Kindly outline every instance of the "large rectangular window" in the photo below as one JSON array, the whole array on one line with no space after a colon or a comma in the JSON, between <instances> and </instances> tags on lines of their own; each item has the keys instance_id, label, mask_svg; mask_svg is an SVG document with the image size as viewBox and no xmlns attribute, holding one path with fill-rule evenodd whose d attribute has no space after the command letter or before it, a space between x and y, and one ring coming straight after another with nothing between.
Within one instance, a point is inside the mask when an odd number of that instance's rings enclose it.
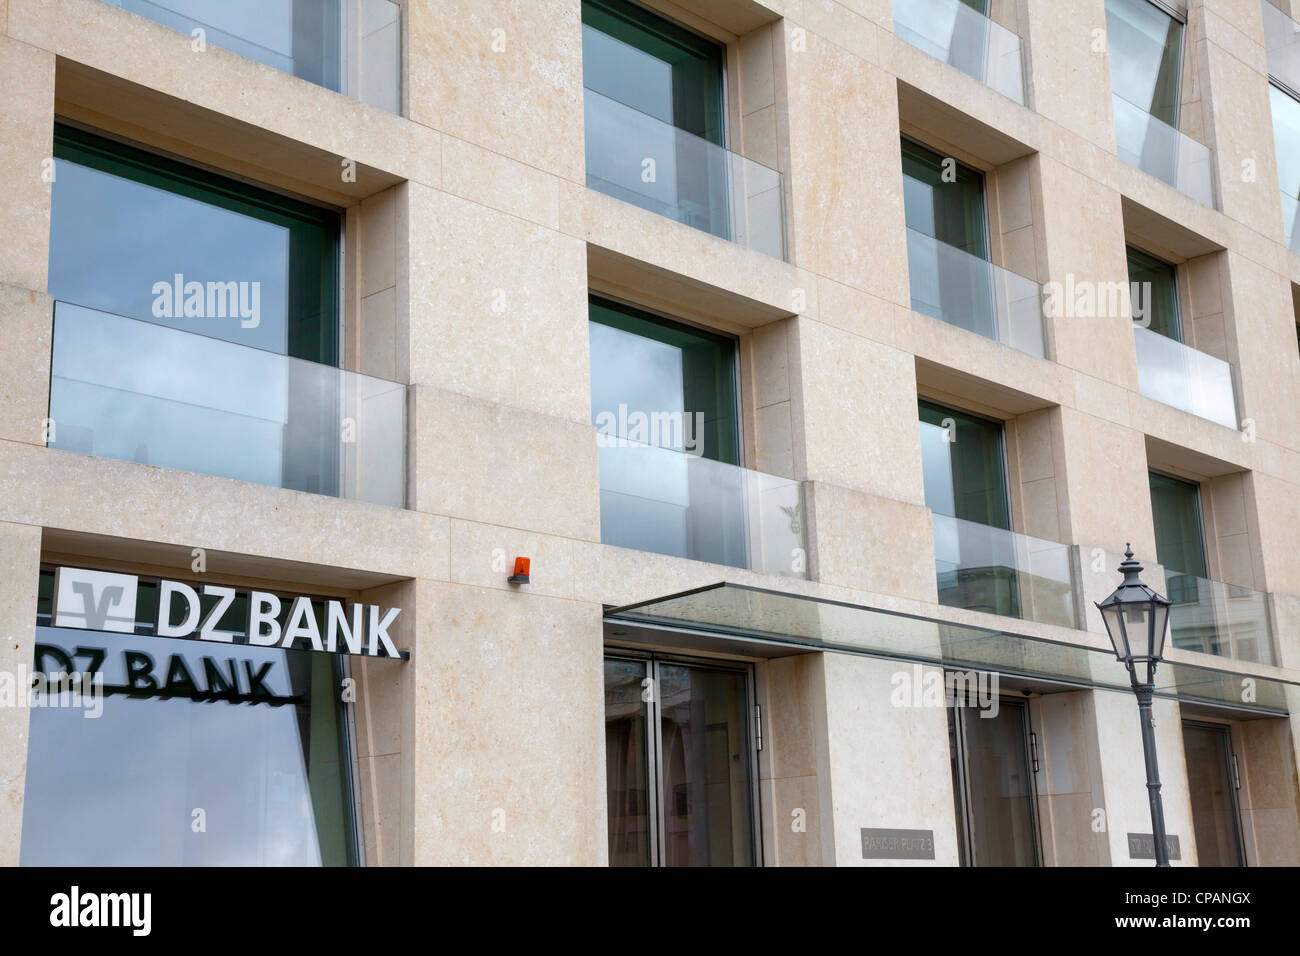
<instances>
[{"instance_id":1,"label":"large rectangular window","mask_svg":"<svg viewBox=\"0 0 1300 956\"><path fill-rule=\"evenodd\" d=\"M1167 570L1204 578L1208 577L1199 488L1196 484L1155 472L1149 472L1149 481L1158 560Z\"/></svg>"},{"instance_id":2,"label":"large rectangular window","mask_svg":"<svg viewBox=\"0 0 1300 956\"><path fill-rule=\"evenodd\" d=\"M740 457L736 375L737 359L735 340L682 324L633 307L593 296L590 303L592 418L600 439L601 531L603 543L740 567L749 566L751 523L748 518L748 472L738 466Z\"/></svg>"},{"instance_id":3,"label":"large rectangular window","mask_svg":"<svg viewBox=\"0 0 1300 956\"><path fill-rule=\"evenodd\" d=\"M1107 49L1109 56L1112 91L1134 106L1172 127L1178 127L1183 24L1161 7L1146 0L1106 0Z\"/></svg>"},{"instance_id":4,"label":"large rectangular window","mask_svg":"<svg viewBox=\"0 0 1300 956\"><path fill-rule=\"evenodd\" d=\"M55 300L325 364L336 364L338 353L338 252L341 223L340 214L67 126L55 127L56 176L52 196L48 289Z\"/></svg>"},{"instance_id":5,"label":"large rectangular window","mask_svg":"<svg viewBox=\"0 0 1300 956\"><path fill-rule=\"evenodd\" d=\"M340 370L339 213L61 125L55 133L56 178L53 189L48 289L56 301L50 396L50 447L315 493L353 497L403 507L406 391L398 384Z\"/></svg>"},{"instance_id":6,"label":"large rectangular window","mask_svg":"<svg viewBox=\"0 0 1300 956\"><path fill-rule=\"evenodd\" d=\"M720 237L753 244L758 237L737 235L748 225L744 211L731 205L746 193L733 191L731 177L745 178L746 164L734 165L725 145L724 46L627 0L583 0L583 65L587 182L594 189ZM747 189L757 190L757 178Z\"/></svg>"},{"instance_id":7,"label":"large rectangular window","mask_svg":"<svg viewBox=\"0 0 1300 956\"><path fill-rule=\"evenodd\" d=\"M919 402L923 474L926 504L933 512L939 601L945 605L1009 616L1021 616L1022 604L1015 537L1011 534L1002 424L926 401Z\"/></svg>"},{"instance_id":8,"label":"large rectangular window","mask_svg":"<svg viewBox=\"0 0 1300 956\"><path fill-rule=\"evenodd\" d=\"M102 714L90 720L90 709L70 706L31 708L21 851L22 865L134 866L345 865L357 863L353 813L350 740L344 708L340 659L324 653L156 637L157 583L138 581L135 633L52 627L53 570L41 571L33 671L47 675L97 673L103 681ZM241 595L215 624L221 630L244 633L248 600ZM204 595L202 612L205 616L219 599ZM279 622L283 628L290 609L286 600Z\"/></svg>"},{"instance_id":9,"label":"large rectangular window","mask_svg":"<svg viewBox=\"0 0 1300 956\"><path fill-rule=\"evenodd\" d=\"M1144 318L1150 330L1179 342L1183 342L1179 309L1176 267L1129 245L1126 247L1128 270L1131 287L1135 287L1145 312Z\"/></svg>"},{"instance_id":10,"label":"large rectangular window","mask_svg":"<svg viewBox=\"0 0 1300 956\"><path fill-rule=\"evenodd\" d=\"M747 866L757 864L754 749L749 720L751 695L749 669L697 662L611 656L605 660L606 758L610 866Z\"/></svg>"}]
</instances>

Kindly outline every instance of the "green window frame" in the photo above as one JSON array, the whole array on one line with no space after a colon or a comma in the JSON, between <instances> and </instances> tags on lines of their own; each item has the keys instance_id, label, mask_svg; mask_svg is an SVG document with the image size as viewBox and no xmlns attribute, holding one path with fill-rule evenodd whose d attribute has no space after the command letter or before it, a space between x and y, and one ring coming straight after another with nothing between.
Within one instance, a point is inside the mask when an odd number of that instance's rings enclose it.
<instances>
[{"instance_id":1,"label":"green window frame","mask_svg":"<svg viewBox=\"0 0 1300 956\"><path fill-rule=\"evenodd\" d=\"M984 173L902 136L901 146L906 223L909 228L987 261L989 252ZM950 181L945 180L945 163L949 163L952 171Z\"/></svg>"},{"instance_id":2,"label":"green window frame","mask_svg":"<svg viewBox=\"0 0 1300 956\"><path fill-rule=\"evenodd\" d=\"M339 212L276 193L59 122L54 131L54 154L56 161L68 162L285 228L288 234L286 354L325 365L338 366L340 333L339 258L342 221ZM77 229L77 210L59 206L56 165L54 216L51 232L49 293L57 300L146 321L153 319L148 311L119 300L103 289L77 287L78 262L65 260L59 242L65 228ZM159 279L171 279L171 274L162 262L156 272ZM63 215L74 217L64 226Z\"/></svg>"},{"instance_id":3,"label":"green window frame","mask_svg":"<svg viewBox=\"0 0 1300 956\"><path fill-rule=\"evenodd\" d=\"M1130 285L1138 287L1147 311L1148 329L1179 342L1183 342L1177 282L1177 270L1175 266L1132 246L1126 246L1127 263Z\"/></svg>"},{"instance_id":4,"label":"green window frame","mask_svg":"<svg viewBox=\"0 0 1300 956\"><path fill-rule=\"evenodd\" d=\"M664 110L642 109L657 118L720 146L725 146L725 51L722 45L628 0L582 0L582 25L630 46L649 57L664 63L671 72L671 103L666 114ZM612 72L601 73L584 48L584 85L606 96L637 108L642 108L625 90L620 96L620 80L626 78Z\"/></svg>"},{"instance_id":5,"label":"green window frame","mask_svg":"<svg viewBox=\"0 0 1300 956\"><path fill-rule=\"evenodd\" d=\"M935 495L934 481L943 469L940 463L929 461L926 506L941 514L1010 531L1010 511L1005 453L1004 429L1002 423L921 399L918 403L921 425L946 433L945 420L952 421L952 441L945 441L950 455L947 469L952 495L952 507ZM922 451L926 455L927 443L923 442Z\"/></svg>"},{"instance_id":6,"label":"green window frame","mask_svg":"<svg viewBox=\"0 0 1300 956\"><path fill-rule=\"evenodd\" d=\"M703 412L704 439L700 453L703 457L733 465L740 465L739 422L737 375L738 353L736 339L685 324L630 305L593 294L589 296L589 316L592 323L621 331L679 350L681 355L682 410L689 414ZM596 407L604 399L596 393L596 375L593 367L593 418L602 411L617 411L613 408ZM593 350L593 365L602 358ZM669 409L639 409L646 412Z\"/></svg>"},{"instance_id":7,"label":"green window frame","mask_svg":"<svg viewBox=\"0 0 1300 956\"><path fill-rule=\"evenodd\" d=\"M1158 562L1165 567L1167 576L1189 576L1208 579L1208 573L1199 484L1154 471L1149 471L1149 483ZM1169 597L1177 603L1181 603L1175 583L1171 579Z\"/></svg>"}]
</instances>

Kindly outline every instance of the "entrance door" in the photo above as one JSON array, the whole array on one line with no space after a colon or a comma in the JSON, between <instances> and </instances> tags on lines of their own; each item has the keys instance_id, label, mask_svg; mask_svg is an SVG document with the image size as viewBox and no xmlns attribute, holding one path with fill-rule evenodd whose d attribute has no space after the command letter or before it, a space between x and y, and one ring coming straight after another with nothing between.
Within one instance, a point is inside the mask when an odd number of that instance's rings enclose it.
<instances>
[{"instance_id":1,"label":"entrance door","mask_svg":"<svg viewBox=\"0 0 1300 956\"><path fill-rule=\"evenodd\" d=\"M755 755L749 717L752 698L749 669L674 660L606 657L605 672L609 857L611 866L743 866L756 864L755 813Z\"/></svg>"},{"instance_id":2,"label":"entrance door","mask_svg":"<svg viewBox=\"0 0 1300 956\"><path fill-rule=\"evenodd\" d=\"M951 754L962 866L1040 866L1027 701L998 699L996 713L961 703L948 707Z\"/></svg>"},{"instance_id":3,"label":"entrance door","mask_svg":"<svg viewBox=\"0 0 1300 956\"><path fill-rule=\"evenodd\" d=\"M1229 726L1222 724L1183 721L1183 735L1191 805L1199 866L1246 866L1243 852L1233 755Z\"/></svg>"}]
</instances>

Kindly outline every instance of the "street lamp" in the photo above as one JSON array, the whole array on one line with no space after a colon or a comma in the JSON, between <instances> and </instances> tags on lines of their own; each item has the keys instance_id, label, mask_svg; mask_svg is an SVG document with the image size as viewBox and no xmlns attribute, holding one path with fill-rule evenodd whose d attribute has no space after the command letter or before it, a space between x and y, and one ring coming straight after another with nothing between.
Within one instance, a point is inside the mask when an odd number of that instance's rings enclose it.
<instances>
[{"instance_id":1,"label":"street lamp","mask_svg":"<svg viewBox=\"0 0 1300 956\"><path fill-rule=\"evenodd\" d=\"M1167 630L1170 601L1141 582L1139 575L1143 568L1135 559L1130 545L1126 545L1125 559L1117 569L1125 576L1119 587L1097 605L1118 659L1126 666L1138 702L1157 867L1170 867L1159 780L1152 711L1155 669L1161 660ZM1145 663L1145 682L1139 679L1138 668Z\"/></svg>"}]
</instances>

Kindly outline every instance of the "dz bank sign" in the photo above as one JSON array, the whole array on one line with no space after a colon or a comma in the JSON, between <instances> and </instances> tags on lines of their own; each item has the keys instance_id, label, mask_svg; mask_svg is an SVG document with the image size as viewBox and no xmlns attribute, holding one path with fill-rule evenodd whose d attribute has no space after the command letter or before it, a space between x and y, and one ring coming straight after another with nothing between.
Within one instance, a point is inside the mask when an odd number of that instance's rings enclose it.
<instances>
[{"instance_id":1,"label":"dz bank sign","mask_svg":"<svg viewBox=\"0 0 1300 956\"><path fill-rule=\"evenodd\" d=\"M210 584L199 587L162 579L158 584L156 636L348 654L368 657L405 659L409 656L393 647L388 631L401 609L324 600L323 615L317 611L321 600L300 596L289 599L267 592ZM131 574L62 567L55 570L52 623L56 627L135 633L138 577ZM247 600L244 632L217 629L238 597ZM202 612L201 596L216 600L205 616ZM286 601L290 601L283 626L279 623Z\"/></svg>"}]
</instances>

